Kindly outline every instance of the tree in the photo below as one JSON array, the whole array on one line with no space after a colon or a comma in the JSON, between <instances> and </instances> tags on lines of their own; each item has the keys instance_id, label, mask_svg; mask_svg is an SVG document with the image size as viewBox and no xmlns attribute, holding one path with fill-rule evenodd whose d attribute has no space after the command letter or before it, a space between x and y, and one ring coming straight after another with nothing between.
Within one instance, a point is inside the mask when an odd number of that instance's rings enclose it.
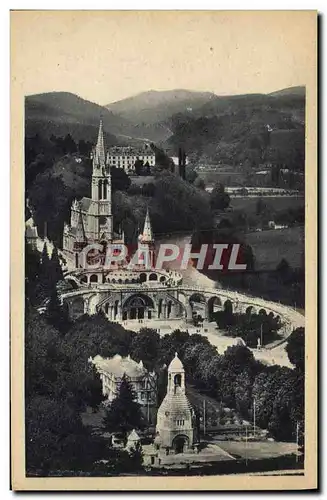
<instances>
[{"instance_id":1,"label":"tree","mask_svg":"<svg viewBox=\"0 0 327 500\"><path fill-rule=\"evenodd\" d=\"M64 139L63 142L63 149L65 154L70 153L74 153L77 151L77 147L75 142L71 135L69 134L67 134Z\"/></svg>"},{"instance_id":2,"label":"tree","mask_svg":"<svg viewBox=\"0 0 327 500\"><path fill-rule=\"evenodd\" d=\"M194 167L188 166L188 167L186 170L186 181L190 183L190 184L194 184L198 177L198 175Z\"/></svg>"},{"instance_id":3,"label":"tree","mask_svg":"<svg viewBox=\"0 0 327 500\"><path fill-rule=\"evenodd\" d=\"M205 183L204 179L198 176L195 180L194 182L194 186L199 189L201 190L205 190Z\"/></svg>"},{"instance_id":4,"label":"tree","mask_svg":"<svg viewBox=\"0 0 327 500\"><path fill-rule=\"evenodd\" d=\"M152 183L145 183L142 187L141 191L142 195L143 196L150 197L154 197L155 195L155 185Z\"/></svg>"},{"instance_id":5,"label":"tree","mask_svg":"<svg viewBox=\"0 0 327 500\"><path fill-rule=\"evenodd\" d=\"M143 160L137 159L134 166L135 174L138 176L142 175L143 169Z\"/></svg>"},{"instance_id":6,"label":"tree","mask_svg":"<svg viewBox=\"0 0 327 500\"><path fill-rule=\"evenodd\" d=\"M122 168L111 167L111 175L112 187L112 191L127 191L131 184L131 181L129 177L126 173Z\"/></svg>"},{"instance_id":7,"label":"tree","mask_svg":"<svg viewBox=\"0 0 327 500\"><path fill-rule=\"evenodd\" d=\"M280 282L282 283L286 283L289 281L292 274L292 269L290 265L287 260L284 257L279 263L276 268L277 275Z\"/></svg>"},{"instance_id":8,"label":"tree","mask_svg":"<svg viewBox=\"0 0 327 500\"><path fill-rule=\"evenodd\" d=\"M149 370L153 370L155 366L159 351L160 336L155 330L148 328L142 328L133 338L131 348L131 356L134 360L138 361L142 361Z\"/></svg>"},{"instance_id":9,"label":"tree","mask_svg":"<svg viewBox=\"0 0 327 500\"><path fill-rule=\"evenodd\" d=\"M51 274L51 267L50 260L48 252L47 244L45 241L41 255L40 268L39 279L38 290L38 294L41 300L48 298L51 292L52 285Z\"/></svg>"},{"instance_id":10,"label":"tree","mask_svg":"<svg viewBox=\"0 0 327 500\"><path fill-rule=\"evenodd\" d=\"M296 368L303 372L304 372L305 362L305 332L304 328L296 328L292 333L288 339L286 347L286 351L288 355L289 359L292 364L296 366Z\"/></svg>"},{"instance_id":11,"label":"tree","mask_svg":"<svg viewBox=\"0 0 327 500\"><path fill-rule=\"evenodd\" d=\"M59 281L63 280L63 274L62 269L59 258L58 251L57 247L55 246L53 250L52 255L50 260L51 276L52 285L56 285Z\"/></svg>"},{"instance_id":12,"label":"tree","mask_svg":"<svg viewBox=\"0 0 327 500\"><path fill-rule=\"evenodd\" d=\"M221 183L217 183L214 187L210 195L210 203L213 210L222 210L226 209L229 205L230 201L230 199L229 195L225 192L225 188L224 187Z\"/></svg>"},{"instance_id":13,"label":"tree","mask_svg":"<svg viewBox=\"0 0 327 500\"><path fill-rule=\"evenodd\" d=\"M39 302L40 284L41 262L40 257L40 253L35 249L25 240L25 294L28 299L33 306Z\"/></svg>"},{"instance_id":14,"label":"tree","mask_svg":"<svg viewBox=\"0 0 327 500\"><path fill-rule=\"evenodd\" d=\"M134 470L138 470L142 469L143 461L143 452L142 447L140 442L137 442L133 448L129 451L129 455L131 463L131 469Z\"/></svg>"},{"instance_id":15,"label":"tree","mask_svg":"<svg viewBox=\"0 0 327 500\"><path fill-rule=\"evenodd\" d=\"M69 326L69 320L68 311L65 305L61 303L56 286L54 283L51 293L50 291L50 297L47 303L45 316L50 323L57 329L62 333L64 333L68 330Z\"/></svg>"},{"instance_id":16,"label":"tree","mask_svg":"<svg viewBox=\"0 0 327 500\"><path fill-rule=\"evenodd\" d=\"M145 427L144 418L142 414L140 405L135 400L135 395L132 387L125 375L124 375L121 381L117 397L112 402L104 418L103 424L106 430L110 432L121 432L126 437L127 432L135 429L139 429Z\"/></svg>"}]
</instances>

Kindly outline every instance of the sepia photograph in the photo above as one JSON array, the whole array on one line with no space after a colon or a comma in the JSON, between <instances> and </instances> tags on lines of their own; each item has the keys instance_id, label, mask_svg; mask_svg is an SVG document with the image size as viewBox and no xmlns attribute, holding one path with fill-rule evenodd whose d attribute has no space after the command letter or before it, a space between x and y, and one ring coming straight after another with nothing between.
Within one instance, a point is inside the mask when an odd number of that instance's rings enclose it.
<instances>
[{"instance_id":1,"label":"sepia photograph","mask_svg":"<svg viewBox=\"0 0 327 500\"><path fill-rule=\"evenodd\" d=\"M12 488L18 490L222 490L313 489L317 487L317 279L316 270L317 140L316 93L317 11L21 11L11 11L11 286Z\"/></svg>"}]
</instances>

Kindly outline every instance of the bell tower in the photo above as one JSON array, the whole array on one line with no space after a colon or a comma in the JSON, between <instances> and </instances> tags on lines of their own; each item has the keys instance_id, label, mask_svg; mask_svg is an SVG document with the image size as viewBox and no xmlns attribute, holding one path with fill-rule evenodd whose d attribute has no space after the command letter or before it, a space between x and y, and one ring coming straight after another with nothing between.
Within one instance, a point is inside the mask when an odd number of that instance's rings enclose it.
<instances>
[{"instance_id":1,"label":"bell tower","mask_svg":"<svg viewBox=\"0 0 327 500\"><path fill-rule=\"evenodd\" d=\"M168 382L167 393L175 394L179 391L185 393L185 371L183 366L178 356L177 352L175 352L175 357L170 364L168 370Z\"/></svg>"},{"instance_id":2,"label":"bell tower","mask_svg":"<svg viewBox=\"0 0 327 500\"><path fill-rule=\"evenodd\" d=\"M138 241L138 249L140 253L144 251L148 257L144 262L145 267L151 269L154 267L155 257L155 249L154 238L149 213L149 209L147 208L146 214L143 231L139 236Z\"/></svg>"},{"instance_id":3,"label":"bell tower","mask_svg":"<svg viewBox=\"0 0 327 500\"><path fill-rule=\"evenodd\" d=\"M92 201L95 205L95 212L97 219L97 229L98 239L104 239L110 243L112 240L112 228L113 230L111 199L111 176L110 167L106 157L105 147L104 143L103 126L102 120L100 120L97 142L92 154L92 191L91 195Z\"/></svg>"}]
</instances>

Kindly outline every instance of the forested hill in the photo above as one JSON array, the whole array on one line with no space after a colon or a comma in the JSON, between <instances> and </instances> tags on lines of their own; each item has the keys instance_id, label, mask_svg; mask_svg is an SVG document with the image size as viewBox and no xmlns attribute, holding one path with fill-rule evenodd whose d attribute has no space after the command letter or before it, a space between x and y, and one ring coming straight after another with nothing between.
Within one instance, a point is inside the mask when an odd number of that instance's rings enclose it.
<instances>
[{"instance_id":1,"label":"forested hill","mask_svg":"<svg viewBox=\"0 0 327 500\"><path fill-rule=\"evenodd\" d=\"M32 137L37 134L49 139L51 135L65 137L68 133L76 140L84 140L94 142L97 136L100 116L103 121L107 145L125 143L140 144L143 138L155 141L168 137L170 133L162 124L135 124L131 123L123 117L115 114L104 107L68 92L52 92L27 96L25 100L25 132L27 137Z\"/></svg>"},{"instance_id":2,"label":"forested hill","mask_svg":"<svg viewBox=\"0 0 327 500\"><path fill-rule=\"evenodd\" d=\"M208 92L200 92L181 89L174 89L176 90L160 91L150 90L122 100L106 105L109 110L135 124L139 124L143 122L149 124L153 124L168 121L172 115L181 112L191 112L202 107L205 104L216 98L215 94Z\"/></svg>"},{"instance_id":3,"label":"forested hill","mask_svg":"<svg viewBox=\"0 0 327 500\"><path fill-rule=\"evenodd\" d=\"M201 107L190 112L176 114L172 117L170 126L174 134L162 145L174 154L180 145L185 148L187 152L193 154L198 161L218 163L238 164L248 159L253 166L267 160L286 163L290 160L284 158L291 155L291 162L295 162L294 158L304 157L305 94L305 89L301 86L268 94L259 94L219 97L215 97ZM272 132L267 134L268 129Z\"/></svg>"}]
</instances>

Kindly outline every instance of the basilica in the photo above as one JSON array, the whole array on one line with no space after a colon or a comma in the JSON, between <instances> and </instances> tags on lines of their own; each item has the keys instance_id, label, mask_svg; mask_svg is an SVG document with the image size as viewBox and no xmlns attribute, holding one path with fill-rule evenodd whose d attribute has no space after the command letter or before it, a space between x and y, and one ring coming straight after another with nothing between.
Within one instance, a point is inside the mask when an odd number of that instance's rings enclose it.
<instances>
[{"instance_id":1,"label":"basilica","mask_svg":"<svg viewBox=\"0 0 327 500\"><path fill-rule=\"evenodd\" d=\"M111 243L113 240L113 220L111 208L111 174L107 155L105 150L102 121L100 121L97 143L92 152L92 174L91 197L83 197L80 201L74 200L71 207L71 216L70 225L66 224L64 228L63 243L63 250L69 257L74 258L88 243L97 243L104 241Z\"/></svg>"}]
</instances>

